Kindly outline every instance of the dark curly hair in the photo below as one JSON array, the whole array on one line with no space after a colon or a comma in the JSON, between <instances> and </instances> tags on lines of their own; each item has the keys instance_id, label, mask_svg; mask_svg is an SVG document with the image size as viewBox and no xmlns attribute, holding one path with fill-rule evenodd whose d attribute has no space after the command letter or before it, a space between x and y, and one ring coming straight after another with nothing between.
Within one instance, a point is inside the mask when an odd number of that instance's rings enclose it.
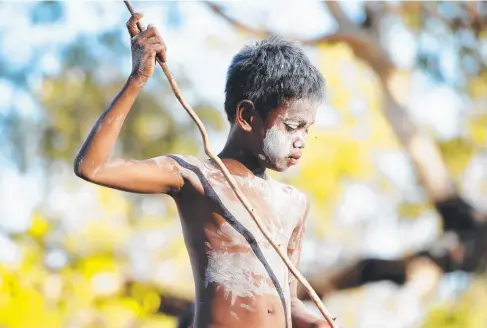
<instances>
[{"instance_id":1,"label":"dark curly hair","mask_svg":"<svg viewBox=\"0 0 487 328\"><path fill-rule=\"evenodd\" d=\"M279 106L286 99L312 99L320 101L324 98L325 81L322 75L297 44L277 37L273 37L245 47L234 56L227 73L225 92L225 111L231 124L235 119L236 107L239 102L246 99L253 101L257 109L265 118L269 112Z\"/></svg>"}]
</instances>

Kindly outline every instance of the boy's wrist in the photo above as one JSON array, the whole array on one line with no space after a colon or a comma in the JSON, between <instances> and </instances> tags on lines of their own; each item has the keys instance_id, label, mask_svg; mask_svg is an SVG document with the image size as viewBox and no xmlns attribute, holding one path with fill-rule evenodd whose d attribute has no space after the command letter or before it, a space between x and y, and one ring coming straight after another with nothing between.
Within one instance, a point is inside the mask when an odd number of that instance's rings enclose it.
<instances>
[{"instance_id":1,"label":"boy's wrist","mask_svg":"<svg viewBox=\"0 0 487 328\"><path fill-rule=\"evenodd\" d=\"M128 79L127 82L127 86L130 88L142 89L146 84L148 80L146 77L138 75L132 74L131 74Z\"/></svg>"}]
</instances>

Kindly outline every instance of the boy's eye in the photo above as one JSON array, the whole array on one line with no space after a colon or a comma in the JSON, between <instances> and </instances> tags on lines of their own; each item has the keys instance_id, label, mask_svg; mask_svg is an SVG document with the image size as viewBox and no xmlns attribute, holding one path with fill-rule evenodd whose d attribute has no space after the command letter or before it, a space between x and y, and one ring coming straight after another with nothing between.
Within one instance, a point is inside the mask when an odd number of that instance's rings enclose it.
<instances>
[{"instance_id":1,"label":"boy's eye","mask_svg":"<svg viewBox=\"0 0 487 328\"><path fill-rule=\"evenodd\" d=\"M286 129L289 131L296 130L298 127L298 125L291 124L289 123L285 123Z\"/></svg>"}]
</instances>

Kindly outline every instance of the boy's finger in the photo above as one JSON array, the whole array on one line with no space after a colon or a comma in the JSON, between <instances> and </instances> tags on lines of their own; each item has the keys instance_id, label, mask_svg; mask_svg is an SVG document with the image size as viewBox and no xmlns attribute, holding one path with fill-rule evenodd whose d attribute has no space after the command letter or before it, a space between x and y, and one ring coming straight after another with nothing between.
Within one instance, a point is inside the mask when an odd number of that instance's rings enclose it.
<instances>
[{"instance_id":1,"label":"boy's finger","mask_svg":"<svg viewBox=\"0 0 487 328\"><path fill-rule=\"evenodd\" d=\"M156 44L153 49L156 51L157 55L159 55L162 61L165 62L166 62L166 49L164 44Z\"/></svg>"},{"instance_id":2,"label":"boy's finger","mask_svg":"<svg viewBox=\"0 0 487 328\"><path fill-rule=\"evenodd\" d=\"M139 13L135 13L134 15L130 17L131 18L127 21L126 25L129 33L132 38L139 33L138 26L137 28L137 23L143 16L143 14Z\"/></svg>"},{"instance_id":3,"label":"boy's finger","mask_svg":"<svg viewBox=\"0 0 487 328\"><path fill-rule=\"evenodd\" d=\"M157 30L154 25L150 24L149 23L146 30L140 33L140 38L146 39L154 37L156 37L158 34Z\"/></svg>"},{"instance_id":4,"label":"boy's finger","mask_svg":"<svg viewBox=\"0 0 487 328\"><path fill-rule=\"evenodd\" d=\"M166 51L167 49L167 47L165 43L163 38L161 36L157 28L156 30L155 28L156 36L155 38L161 41L162 45L163 44L165 48Z\"/></svg>"},{"instance_id":5,"label":"boy's finger","mask_svg":"<svg viewBox=\"0 0 487 328\"><path fill-rule=\"evenodd\" d=\"M158 36L157 36L150 38L146 40L148 42L146 43L153 44L164 44L164 42L162 38Z\"/></svg>"}]
</instances>

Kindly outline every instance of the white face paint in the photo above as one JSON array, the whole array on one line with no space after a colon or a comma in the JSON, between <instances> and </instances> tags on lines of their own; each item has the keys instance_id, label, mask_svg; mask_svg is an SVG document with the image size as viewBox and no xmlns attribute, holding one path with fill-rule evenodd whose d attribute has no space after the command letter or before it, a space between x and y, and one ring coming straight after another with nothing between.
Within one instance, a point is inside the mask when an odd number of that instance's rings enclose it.
<instances>
[{"instance_id":1,"label":"white face paint","mask_svg":"<svg viewBox=\"0 0 487 328\"><path fill-rule=\"evenodd\" d=\"M291 134L282 131L275 125L266 131L263 141L263 151L267 159L275 166L278 171L283 170L287 168L287 156L291 153L292 149L292 143Z\"/></svg>"},{"instance_id":2,"label":"white face paint","mask_svg":"<svg viewBox=\"0 0 487 328\"><path fill-rule=\"evenodd\" d=\"M298 100L296 101L286 102L280 110L282 111L276 118L272 125L265 133L263 140L263 147L262 151L264 156L258 155L260 159L265 158L271 166L271 168L280 171L284 171L290 166L289 157L292 153L300 152L305 145L305 141L307 134L307 130L314 120L316 115L317 105L314 101L306 100Z\"/></svg>"}]
</instances>

